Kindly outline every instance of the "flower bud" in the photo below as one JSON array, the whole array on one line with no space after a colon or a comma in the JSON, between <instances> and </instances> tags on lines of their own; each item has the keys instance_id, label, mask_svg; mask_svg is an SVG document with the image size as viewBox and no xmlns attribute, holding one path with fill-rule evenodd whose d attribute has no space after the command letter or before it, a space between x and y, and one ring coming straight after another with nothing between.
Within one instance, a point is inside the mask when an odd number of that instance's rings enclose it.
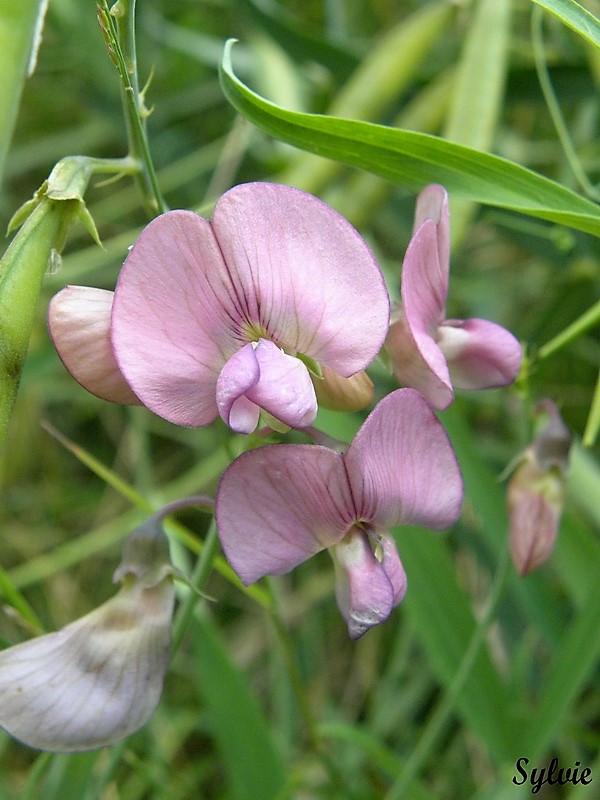
<instances>
[{"instance_id":1,"label":"flower bud","mask_svg":"<svg viewBox=\"0 0 600 800\"><path fill-rule=\"evenodd\" d=\"M4 437L16 396L22 368L35 316L35 311L43 277L49 264L63 248L69 226L78 217L99 244L97 231L83 200L83 193L93 169L94 160L83 157L70 157L59 162L34 196L15 213L9 225L9 232L22 225L0 261L0 317L2 324L0 335L0 443Z\"/></svg>"},{"instance_id":2,"label":"flower bud","mask_svg":"<svg viewBox=\"0 0 600 800\"><path fill-rule=\"evenodd\" d=\"M510 528L509 547L516 569L523 576L534 570L548 559L554 547L563 506L571 435L564 424L556 407L551 401L545 400L538 406L549 415L546 424L523 455L510 480L507 495Z\"/></svg>"},{"instance_id":3,"label":"flower bud","mask_svg":"<svg viewBox=\"0 0 600 800\"><path fill-rule=\"evenodd\" d=\"M313 378L317 399L320 406L336 411L355 412L363 409L372 403L374 392L373 383L365 371L361 371L347 378L340 375L323 364L322 369L323 379Z\"/></svg>"}]
</instances>

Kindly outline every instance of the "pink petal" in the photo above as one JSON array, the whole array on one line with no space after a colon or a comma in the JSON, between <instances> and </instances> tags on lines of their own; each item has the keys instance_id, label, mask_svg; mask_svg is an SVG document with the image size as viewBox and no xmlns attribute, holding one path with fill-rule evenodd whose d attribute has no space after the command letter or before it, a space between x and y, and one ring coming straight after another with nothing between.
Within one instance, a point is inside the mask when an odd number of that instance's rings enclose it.
<instances>
[{"instance_id":1,"label":"pink petal","mask_svg":"<svg viewBox=\"0 0 600 800\"><path fill-rule=\"evenodd\" d=\"M247 586L266 574L275 575L287 572L316 553L338 542L354 522L353 507L341 456L326 448L313 445L290 445L282 444L263 447L240 455L221 476L216 498L216 520L222 547L232 567Z\"/></svg>"},{"instance_id":2,"label":"pink petal","mask_svg":"<svg viewBox=\"0 0 600 800\"><path fill-rule=\"evenodd\" d=\"M301 428L311 424L315 419L318 409L314 387L307 368L300 360L285 353L272 342L261 338L254 352L260 369L260 378L247 392L247 397L274 417L290 427Z\"/></svg>"},{"instance_id":3,"label":"pink petal","mask_svg":"<svg viewBox=\"0 0 600 800\"><path fill-rule=\"evenodd\" d=\"M365 531L355 527L352 531L330 550L335 565L336 581L336 596L339 609L347 624L350 637L356 639L363 635L368 629L386 620L393 609L403 598L406 588L406 577L394 545L387 533L381 543L384 549L381 562L376 558Z\"/></svg>"},{"instance_id":4,"label":"pink petal","mask_svg":"<svg viewBox=\"0 0 600 800\"><path fill-rule=\"evenodd\" d=\"M414 233L425 219L430 219L436 224L438 244L438 255L441 266L448 265L445 277L447 285L450 259L450 230L448 196L444 186L432 184L425 187L420 193L416 201L414 227Z\"/></svg>"},{"instance_id":5,"label":"pink petal","mask_svg":"<svg viewBox=\"0 0 600 800\"><path fill-rule=\"evenodd\" d=\"M392 354L396 375L405 385L418 389L438 409L446 408L452 401L453 395L446 361L436 342L439 325L443 322L448 288L449 262L440 260L438 236L438 226L430 219L425 219L412 237L405 256L402 273L402 311L401 326L388 334L387 348Z\"/></svg>"},{"instance_id":6,"label":"pink petal","mask_svg":"<svg viewBox=\"0 0 600 800\"><path fill-rule=\"evenodd\" d=\"M439 420L419 393L411 389L400 389L384 397L369 416L343 457L347 471L358 518L379 528L406 523L422 524L435 529L443 529L454 523L459 516L462 500L462 481L459 468L450 442Z\"/></svg>"},{"instance_id":7,"label":"pink petal","mask_svg":"<svg viewBox=\"0 0 600 800\"><path fill-rule=\"evenodd\" d=\"M417 345L404 317L401 316L390 326L385 344L386 351L390 357L394 373L399 383L407 387L417 389L433 407L442 410L446 408L452 403L454 396L447 364L443 354L434 340L425 335L420 337L421 350Z\"/></svg>"},{"instance_id":8,"label":"pink petal","mask_svg":"<svg viewBox=\"0 0 600 800\"><path fill-rule=\"evenodd\" d=\"M438 229L432 220L426 219L418 228L411 238L404 258L401 279L401 293L403 309L412 332L415 337L422 335L436 336L439 325L443 322L448 291L449 261L442 261L439 250Z\"/></svg>"},{"instance_id":9,"label":"pink petal","mask_svg":"<svg viewBox=\"0 0 600 800\"><path fill-rule=\"evenodd\" d=\"M119 366L137 395L155 413L177 424L189 426L200 426L210 423L217 414L215 395L217 378L224 363L241 345L234 327L239 322L223 311L231 307L231 286L223 259L209 222L192 212L179 210L166 213L156 218L143 230L125 261L116 287L112 319L112 341Z\"/></svg>"},{"instance_id":10,"label":"pink petal","mask_svg":"<svg viewBox=\"0 0 600 800\"><path fill-rule=\"evenodd\" d=\"M511 333L495 323L479 319L446 321L439 329L438 343L447 360L453 384L457 388L474 390L510 385L518 375L521 362L521 348L519 343Z\"/></svg>"},{"instance_id":11,"label":"pink petal","mask_svg":"<svg viewBox=\"0 0 600 800\"><path fill-rule=\"evenodd\" d=\"M51 299L48 311L48 325L50 334L59 355L65 366L74 378L91 393L103 399L122 404L141 404L119 369L113 353L110 338L110 318L113 299L113 292L90 287L68 286Z\"/></svg>"},{"instance_id":12,"label":"pink petal","mask_svg":"<svg viewBox=\"0 0 600 800\"><path fill-rule=\"evenodd\" d=\"M250 434L255 430L258 424L260 416L260 408L245 396L240 396L232 404L229 414L229 420L228 425L234 431L239 433Z\"/></svg>"},{"instance_id":13,"label":"pink petal","mask_svg":"<svg viewBox=\"0 0 600 800\"><path fill-rule=\"evenodd\" d=\"M218 377L216 388L216 399L219 413L226 424L230 426L236 432L249 434L255 429L258 422L259 410L256 405L245 397L246 392L259 382L260 374L260 367L255 351L255 345L250 343L234 354L225 364Z\"/></svg>"},{"instance_id":14,"label":"pink petal","mask_svg":"<svg viewBox=\"0 0 600 800\"><path fill-rule=\"evenodd\" d=\"M240 308L263 334L288 351L308 355L346 377L366 367L378 353L385 337L389 318L388 294L380 271L367 245L356 231L343 217L313 196L290 187L265 183L251 183L234 187L222 197L215 208L212 225L231 278L234 296L240 299Z\"/></svg>"}]
</instances>

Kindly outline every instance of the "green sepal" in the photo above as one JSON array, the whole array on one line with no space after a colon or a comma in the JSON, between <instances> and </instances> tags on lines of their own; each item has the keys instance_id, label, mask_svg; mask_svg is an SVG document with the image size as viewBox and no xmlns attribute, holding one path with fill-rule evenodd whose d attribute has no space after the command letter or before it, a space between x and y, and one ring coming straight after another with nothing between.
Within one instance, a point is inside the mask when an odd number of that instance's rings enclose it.
<instances>
[{"instance_id":1,"label":"green sepal","mask_svg":"<svg viewBox=\"0 0 600 800\"><path fill-rule=\"evenodd\" d=\"M323 380L323 372L321 367L319 363L314 359L306 355L301 353L297 353L296 356L307 368L310 373L319 379Z\"/></svg>"}]
</instances>

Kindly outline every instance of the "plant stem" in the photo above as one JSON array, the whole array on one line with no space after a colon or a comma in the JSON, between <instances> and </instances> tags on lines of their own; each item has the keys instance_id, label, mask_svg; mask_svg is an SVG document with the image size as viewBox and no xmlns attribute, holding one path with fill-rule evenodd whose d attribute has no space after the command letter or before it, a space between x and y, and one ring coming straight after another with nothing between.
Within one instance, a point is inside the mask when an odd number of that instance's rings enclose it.
<instances>
[{"instance_id":1,"label":"plant stem","mask_svg":"<svg viewBox=\"0 0 600 800\"><path fill-rule=\"evenodd\" d=\"M269 613L281 650L285 666L304 725L307 738L313 752L318 756L328 773L331 783L332 797L342 797L346 800L350 797L346 783L340 770L327 751L325 742L320 734L316 718L309 702L295 656L291 638L279 612L274 584L271 578L266 578L271 600Z\"/></svg>"},{"instance_id":2,"label":"plant stem","mask_svg":"<svg viewBox=\"0 0 600 800\"><path fill-rule=\"evenodd\" d=\"M600 301L597 301L593 306L561 332L540 348L536 358L540 361L552 355L575 340L600 323Z\"/></svg>"},{"instance_id":3,"label":"plant stem","mask_svg":"<svg viewBox=\"0 0 600 800\"><path fill-rule=\"evenodd\" d=\"M171 649L171 655L173 656L180 644L194 612L196 604L199 598L197 593L203 588L210 574L215 556L219 546L215 520L213 516L209 527L202 551L198 558L190 580L191 587L187 595L179 607L173 626L173 639Z\"/></svg>"},{"instance_id":4,"label":"plant stem","mask_svg":"<svg viewBox=\"0 0 600 800\"><path fill-rule=\"evenodd\" d=\"M406 763L402 772L387 794L384 800L401 800L406 797L412 783L427 760L438 739L451 717L458 698L469 676L494 616L508 575L509 557L508 548L505 548L498 566L487 604L464 654L460 665L450 685L431 716L415 748Z\"/></svg>"},{"instance_id":5,"label":"plant stem","mask_svg":"<svg viewBox=\"0 0 600 800\"><path fill-rule=\"evenodd\" d=\"M111 58L119 74L125 115L130 157L140 162L139 183L147 207L152 216L168 210L160 189L149 149L146 128L146 117L148 113L144 104L143 92L139 91L135 37L135 0L118 0L110 9L107 0L101 0L98 9L99 23Z\"/></svg>"}]
</instances>

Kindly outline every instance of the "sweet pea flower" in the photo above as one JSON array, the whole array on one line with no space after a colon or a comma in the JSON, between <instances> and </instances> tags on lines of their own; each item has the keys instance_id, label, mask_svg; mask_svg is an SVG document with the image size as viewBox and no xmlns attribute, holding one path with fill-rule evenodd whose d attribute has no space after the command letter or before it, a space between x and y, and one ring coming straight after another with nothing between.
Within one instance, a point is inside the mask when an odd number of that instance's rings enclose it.
<instances>
[{"instance_id":1,"label":"sweet pea flower","mask_svg":"<svg viewBox=\"0 0 600 800\"><path fill-rule=\"evenodd\" d=\"M49 329L60 356L72 375L94 394L119 402L141 402L155 413L176 424L195 427L210 424L218 414L235 432L250 433L256 428L261 410L287 427L307 427L314 419L318 407L311 374L321 376L323 367L345 379L361 371L374 359L383 344L389 321L389 301L383 277L366 243L346 220L314 196L283 185L252 183L234 187L219 199L210 221L188 210L169 211L153 220L142 232L126 258L114 294L80 287L68 287L53 298L49 310Z\"/></svg>"},{"instance_id":2,"label":"sweet pea flower","mask_svg":"<svg viewBox=\"0 0 600 800\"><path fill-rule=\"evenodd\" d=\"M337 602L352 638L358 638L373 626L385 621L406 592L406 578L389 527L402 524L422 524L438 530L448 527L458 518L462 499L462 482L455 455L444 429L424 399L413 389L399 389L386 396L373 410L344 454L320 445L282 444L266 446L241 454L222 475L216 495L216 520L221 543L229 562L244 584L249 585L263 576L284 574L317 553L327 548L335 563Z\"/></svg>"},{"instance_id":3,"label":"sweet pea flower","mask_svg":"<svg viewBox=\"0 0 600 800\"><path fill-rule=\"evenodd\" d=\"M114 573L114 580L123 583L118 593L98 608L58 631L40 636L0 651L0 726L17 739L34 748L55 752L83 751L113 744L139 729L150 718L159 702L168 661L174 600L173 571L169 558L168 543L156 517L131 533L125 543L122 562Z\"/></svg>"},{"instance_id":4,"label":"sweet pea flower","mask_svg":"<svg viewBox=\"0 0 600 800\"><path fill-rule=\"evenodd\" d=\"M555 404L548 399L538 403L538 411L545 412L545 424L519 459L508 486L507 497L510 530L509 547L513 563L521 576L527 575L547 560L553 551L559 527L564 501L570 449L572 441L571 433L565 425Z\"/></svg>"},{"instance_id":5,"label":"sweet pea flower","mask_svg":"<svg viewBox=\"0 0 600 800\"><path fill-rule=\"evenodd\" d=\"M506 329L492 322L479 319L445 320L445 308L448 292L450 257L449 215L447 192L443 187L434 184L426 187L417 199L413 234L404 259L401 280L401 307L393 315L385 347L391 359L395 375L402 384L418 389L433 407L441 410L447 408L454 399L453 387L473 390L505 386L514 381L520 368L521 350L519 343Z\"/></svg>"}]
</instances>

